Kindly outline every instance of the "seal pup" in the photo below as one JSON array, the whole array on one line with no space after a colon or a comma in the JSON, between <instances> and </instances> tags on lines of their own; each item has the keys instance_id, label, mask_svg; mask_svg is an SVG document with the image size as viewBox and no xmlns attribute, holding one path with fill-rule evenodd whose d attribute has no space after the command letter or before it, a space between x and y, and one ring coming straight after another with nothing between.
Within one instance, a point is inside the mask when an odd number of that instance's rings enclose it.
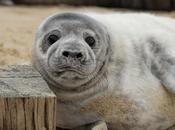
<instances>
[{"instance_id":1,"label":"seal pup","mask_svg":"<svg viewBox=\"0 0 175 130\"><path fill-rule=\"evenodd\" d=\"M175 21L169 18L141 13L136 13L96 14L91 13L87 14L67 13L58 13L49 17L42 22L37 32L33 52L33 61L34 65L57 96L57 127L65 129L77 129L91 130L94 128L102 128L97 125L105 126L105 122L109 130L175 130L175 54Z\"/></svg>"}]
</instances>

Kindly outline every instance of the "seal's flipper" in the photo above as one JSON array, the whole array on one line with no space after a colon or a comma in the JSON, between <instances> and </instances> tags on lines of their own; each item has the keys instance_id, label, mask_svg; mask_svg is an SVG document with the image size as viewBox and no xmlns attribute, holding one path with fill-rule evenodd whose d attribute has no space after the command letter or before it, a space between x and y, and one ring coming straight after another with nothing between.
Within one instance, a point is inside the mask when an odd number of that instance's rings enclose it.
<instances>
[{"instance_id":1,"label":"seal's flipper","mask_svg":"<svg viewBox=\"0 0 175 130\"><path fill-rule=\"evenodd\" d=\"M158 78L164 87L170 92L174 94L175 94L175 48L174 48L172 43L167 43L173 41L166 41L166 43L159 43L163 41L159 40L161 39L157 40L153 38L152 39L148 41L146 46L144 49L146 59L146 63L151 71L152 74Z\"/></svg>"},{"instance_id":2,"label":"seal's flipper","mask_svg":"<svg viewBox=\"0 0 175 130\"><path fill-rule=\"evenodd\" d=\"M108 130L106 122L102 121L98 121L96 122L82 126L77 128L71 130Z\"/></svg>"}]
</instances>

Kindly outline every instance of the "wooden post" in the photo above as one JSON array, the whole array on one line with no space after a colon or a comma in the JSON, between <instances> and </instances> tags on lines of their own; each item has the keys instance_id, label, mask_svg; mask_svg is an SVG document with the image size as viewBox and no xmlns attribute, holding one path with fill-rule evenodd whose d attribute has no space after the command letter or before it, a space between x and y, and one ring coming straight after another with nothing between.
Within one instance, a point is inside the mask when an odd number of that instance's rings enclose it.
<instances>
[{"instance_id":1,"label":"wooden post","mask_svg":"<svg viewBox=\"0 0 175 130\"><path fill-rule=\"evenodd\" d=\"M0 130L55 130L56 128L56 97L53 93L48 87L44 80L41 77L39 73L35 71L32 67L28 66L12 66L4 68L0 68Z\"/></svg>"}]
</instances>

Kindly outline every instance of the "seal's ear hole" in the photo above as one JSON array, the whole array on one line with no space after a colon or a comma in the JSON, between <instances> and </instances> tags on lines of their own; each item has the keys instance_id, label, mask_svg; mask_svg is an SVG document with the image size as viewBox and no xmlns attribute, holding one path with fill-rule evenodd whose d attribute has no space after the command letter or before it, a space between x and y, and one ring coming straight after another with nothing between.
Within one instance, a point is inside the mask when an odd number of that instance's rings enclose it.
<instances>
[{"instance_id":1,"label":"seal's ear hole","mask_svg":"<svg viewBox=\"0 0 175 130\"><path fill-rule=\"evenodd\" d=\"M91 48L95 46L96 41L95 41L94 37L90 36L87 36L85 39L86 42Z\"/></svg>"},{"instance_id":2,"label":"seal's ear hole","mask_svg":"<svg viewBox=\"0 0 175 130\"><path fill-rule=\"evenodd\" d=\"M43 40L42 46L41 47L43 52L45 53L51 45L58 41L61 37L61 34L59 30L52 30L52 31L46 34Z\"/></svg>"}]
</instances>

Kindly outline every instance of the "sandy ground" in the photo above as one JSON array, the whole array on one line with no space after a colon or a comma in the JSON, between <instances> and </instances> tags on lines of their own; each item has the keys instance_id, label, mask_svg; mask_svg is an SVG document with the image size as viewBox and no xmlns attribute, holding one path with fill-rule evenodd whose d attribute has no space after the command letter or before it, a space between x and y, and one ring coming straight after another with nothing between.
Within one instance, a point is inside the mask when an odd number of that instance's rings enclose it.
<instances>
[{"instance_id":1,"label":"sandy ground","mask_svg":"<svg viewBox=\"0 0 175 130\"><path fill-rule=\"evenodd\" d=\"M38 26L44 18L51 14L58 12L72 12L76 11L77 12L87 11L104 12L102 13L109 12L116 12L119 10L117 9L111 9L92 7L80 7L64 6L40 7L42 6L28 7L22 6L6 7L0 6L0 65L24 64L30 64L31 62L31 55L32 45L34 42L35 34ZM175 17L175 12L155 12L153 13L158 13L161 15L167 15L171 17ZM121 10L124 11L128 11L126 10Z\"/></svg>"}]
</instances>

